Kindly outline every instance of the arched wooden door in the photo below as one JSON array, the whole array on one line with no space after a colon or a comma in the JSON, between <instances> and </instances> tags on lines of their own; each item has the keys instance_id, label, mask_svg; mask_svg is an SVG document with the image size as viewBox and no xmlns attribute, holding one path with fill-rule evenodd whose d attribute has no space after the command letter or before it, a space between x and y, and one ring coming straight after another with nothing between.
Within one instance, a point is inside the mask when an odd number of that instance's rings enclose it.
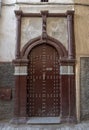
<instances>
[{"instance_id":1,"label":"arched wooden door","mask_svg":"<svg viewBox=\"0 0 89 130\"><path fill-rule=\"evenodd\" d=\"M27 115L30 117L55 117L60 115L60 79L59 70L59 66L58 59L59 61L59 56L55 48L51 46L46 44L42 44L42 45L37 46L33 48L28 57L29 61L28 70L27 89Z\"/></svg>"}]
</instances>

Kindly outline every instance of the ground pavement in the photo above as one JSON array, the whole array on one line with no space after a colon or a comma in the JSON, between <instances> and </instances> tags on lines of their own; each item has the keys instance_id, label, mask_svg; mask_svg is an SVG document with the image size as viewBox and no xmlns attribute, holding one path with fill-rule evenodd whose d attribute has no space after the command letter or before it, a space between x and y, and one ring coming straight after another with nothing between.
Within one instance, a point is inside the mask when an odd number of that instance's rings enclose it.
<instances>
[{"instance_id":1,"label":"ground pavement","mask_svg":"<svg viewBox=\"0 0 89 130\"><path fill-rule=\"evenodd\" d=\"M0 130L89 130L89 121L82 122L77 124L61 124L57 125L59 124L55 125L57 124L54 125L50 124L51 125L47 124L49 125L43 125L42 124L40 125L41 124L37 125L21 124L11 124L10 122L4 121L0 121Z\"/></svg>"}]
</instances>

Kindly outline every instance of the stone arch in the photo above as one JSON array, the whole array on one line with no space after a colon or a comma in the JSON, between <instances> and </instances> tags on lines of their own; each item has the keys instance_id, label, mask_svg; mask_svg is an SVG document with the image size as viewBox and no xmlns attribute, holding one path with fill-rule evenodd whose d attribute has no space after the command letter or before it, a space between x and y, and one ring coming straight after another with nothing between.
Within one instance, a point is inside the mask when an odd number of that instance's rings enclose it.
<instances>
[{"instance_id":1,"label":"stone arch","mask_svg":"<svg viewBox=\"0 0 89 130\"><path fill-rule=\"evenodd\" d=\"M24 59L24 58L27 59L28 55L33 48L38 45L40 45L44 43L45 43L54 47L57 51L59 55L63 58L63 57L67 57L68 55L68 53L66 49L61 42L49 36L48 36L46 40L44 40L40 37L42 36L40 36L27 42L27 45L26 43L21 52L21 58Z\"/></svg>"}]
</instances>

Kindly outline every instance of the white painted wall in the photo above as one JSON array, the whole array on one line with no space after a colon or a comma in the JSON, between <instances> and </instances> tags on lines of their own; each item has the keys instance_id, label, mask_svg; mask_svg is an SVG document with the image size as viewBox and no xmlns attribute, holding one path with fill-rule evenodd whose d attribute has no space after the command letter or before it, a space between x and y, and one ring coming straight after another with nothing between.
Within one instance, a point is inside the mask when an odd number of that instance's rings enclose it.
<instances>
[{"instance_id":1,"label":"white painted wall","mask_svg":"<svg viewBox=\"0 0 89 130\"><path fill-rule=\"evenodd\" d=\"M12 5L11 7L9 6L10 7L3 6L0 19L0 61L13 61L11 60L15 58L15 52L16 36L16 19L14 13L14 8Z\"/></svg>"},{"instance_id":2,"label":"white painted wall","mask_svg":"<svg viewBox=\"0 0 89 130\"><path fill-rule=\"evenodd\" d=\"M8 4L12 3L21 2L25 2L29 3L32 2L32 3L36 2L40 2L42 0L4 0L1 2L5 3L9 3ZM73 0L49 0L49 2L60 3L73 3L75 1Z\"/></svg>"},{"instance_id":3,"label":"white painted wall","mask_svg":"<svg viewBox=\"0 0 89 130\"><path fill-rule=\"evenodd\" d=\"M19 4L18 6L17 4L17 9L19 9L23 11L24 12L35 13L39 13L43 10L48 10L50 14L51 13L64 13L68 10L74 10L74 6L72 5L57 5L59 4L53 5L43 5L45 4L39 5L27 5Z\"/></svg>"},{"instance_id":4,"label":"white painted wall","mask_svg":"<svg viewBox=\"0 0 89 130\"><path fill-rule=\"evenodd\" d=\"M49 0L49 2L62 3L73 3L74 0Z\"/></svg>"},{"instance_id":5,"label":"white painted wall","mask_svg":"<svg viewBox=\"0 0 89 130\"><path fill-rule=\"evenodd\" d=\"M74 0L49 0L49 2L60 3L71 3L72 1L72 4ZM36 2L40 2L42 0L17 0L17 2L32 2L32 3Z\"/></svg>"},{"instance_id":6,"label":"white painted wall","mask_svg":"<svg viewBox=\"0 0 89 130\"><path fill-rule=\"evenodd\" d=\"M15 3L17 1L15 0L2 0L2 3L9 4Z\"/></svg>"}]
</instances>

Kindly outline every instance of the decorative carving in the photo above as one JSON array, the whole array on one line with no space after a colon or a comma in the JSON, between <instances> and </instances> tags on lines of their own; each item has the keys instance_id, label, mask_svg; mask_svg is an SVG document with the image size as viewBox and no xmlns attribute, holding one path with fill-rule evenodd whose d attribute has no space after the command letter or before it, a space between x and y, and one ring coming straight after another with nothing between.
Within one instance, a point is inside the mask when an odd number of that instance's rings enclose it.
<instances>
[{"instance_id":1,"label":"decorative carving","mask_svg":"<svg viewBox=\"0 0 89 130\"><path fill-rule=\"evenodd\" d=\"M41 11L42 17L42 39L45 39L43 40L47 39L47 30L46 32L47 24L47 19L48 11Z\"/></svg>"},{"instance_id":2,"label":"decorative carving","mask_svg":"<svg viewBox=\"0 0 89 130\"><path fill-rule=\"evenodd\" d=\"M36 46L37 45L39 45L45 42L42 38L41 40L41 37L38 37L34 39L29 41L23 48L21 53L21 57L24 58L22 57L27 58L28 55L32 48ZM66 57L67 57L67 51L65 47L61 44L62 43L57 40L51 37L47 36L47 43L45 43L55 47L59 54L60 56L61 54L61 58Z\"/></svg>"},{"instance_id":3,"label":"decorative carving","mask_svg":"<svg viewBox=\"0 0 89 130\"><path fill-rule=\"evenodd\" d=\"M19 16L21 16L23 12L20 10L15 10L16 17L17 16L21 15Z\"/></svg>"}]
</instances>

